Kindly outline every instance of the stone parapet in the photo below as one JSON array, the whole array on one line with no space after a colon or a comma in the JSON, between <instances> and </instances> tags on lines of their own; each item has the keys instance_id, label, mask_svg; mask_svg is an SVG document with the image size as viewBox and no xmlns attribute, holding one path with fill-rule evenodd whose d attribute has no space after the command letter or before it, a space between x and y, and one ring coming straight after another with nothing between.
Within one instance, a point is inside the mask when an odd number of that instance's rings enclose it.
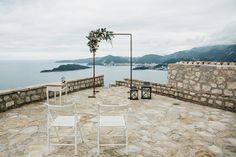
<instances>
[{"instance_id":1,"label":"stone parapet","mask_svg":"<svg viewBox=\"0 0 236 157\"><path fill-rule=\"evenodd\" d=\"M187 65L185 64L192 65L220 65L227 66L225 65L234 66L236 65L236 62L219 62L205 61L182 61L175 63L178 64L183 64Z\"/></svg>"},{"instance_id":2,"label":"stone parapet","mask_svg":"<svg viewBox=\"0 0 236 157\"><path fill-rule=\"evenodd\" d=\"M6 111L7 110L13 108L19 107L26 104L38 101L41 101L46 99L46 88L47 84L42 85L34 86L26 88L9 90L1 92L0 93L0 112ZM67 81L68 90L68 94L70 92L75 92L83 89L92 88L93 86L93 79L92 77L90 78L81 79L71 80ZM104 86L104 77L102 74L101 76L97 76L95 79L95 87Z\"/></svg>"},{"instance_id":3,"label":"stone parapet","mask_svg":"<svg viewBox=\"0 0 236 157\"><path fill-rule=\"evenodd\" d=\"M221 71L221 67L217 71L220 73L224 71L225 75L221 74L219 75L220 79L217 79L218 76L214 76L216 77L216 85L211 86L209 82L205 81L201 82L201 77L199 76L213 78L213 75L209 71L214 73L215 69L200 69L189 66L184 65L180 64L171 64L169 67L169 76L168 74L169 80L169 84L161 84L154 82L150 82L152 86L152 92L158 94L175 98L186 101L193 102L198 104L226 110L236 112L236 92L235 88L236 84L236 70L234 66L233 69L223 70ZM130 87L130 79L124 79L124 81L116 81L116 86L125 86ZM196 76L196 74L191 74L188 79L184 79L183 75L187 75L186 67L189 71L193 71L195 73L199 72L200 74ZM140 89L143 83L143 80L132 80L133 85L137 86ZM191 80L193 81L197 77L199 82L195 84L190 84ZM173 70L176 70L174 78L170 78L172 76ZM182 75L176 77L181 77L179 79L175 77L179 73ZM219 86L223 84L224 86ZM220 87L225 87L221 89ZM228 75L230 72L230 76ZM181 67L178 66L181 65ZM218 80L218 84L217 81Z\"/></svg>"}]
</instances>

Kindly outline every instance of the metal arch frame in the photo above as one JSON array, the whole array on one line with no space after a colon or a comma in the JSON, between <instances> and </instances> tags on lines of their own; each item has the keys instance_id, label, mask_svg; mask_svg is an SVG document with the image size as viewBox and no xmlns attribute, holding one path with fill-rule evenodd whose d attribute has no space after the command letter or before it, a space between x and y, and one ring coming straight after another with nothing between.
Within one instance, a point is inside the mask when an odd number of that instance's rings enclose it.
<instances>
[{"instance_id":1,"label":"metal arch frame","mask_svg":"<svg viewBox=\"0 0 236 157\"><path fill-rule=\"evenodd\" d=\"M112 33L112 35L117 36L129 36L130 38L130 91L132 87L132 66L133 62L132 57L132 34L130 33ZM89 98L96 98L95 93L96 95L95 86L95 52L93 52L93 96L89 96Z\"/></svg>"},{"instance_id":2,"label":"metal arch frame","mask_svg":"<svg viewBox=\"0 0 236 157\"><path fill-rule=\"evenodd\" d=\"M132 66L133 62L132 55L132 34L130 33L114 33L111 35L117 36L115 35L120 36L129 36L130 38L130 91L132 87Z\"/></svg>"}]
</instances>

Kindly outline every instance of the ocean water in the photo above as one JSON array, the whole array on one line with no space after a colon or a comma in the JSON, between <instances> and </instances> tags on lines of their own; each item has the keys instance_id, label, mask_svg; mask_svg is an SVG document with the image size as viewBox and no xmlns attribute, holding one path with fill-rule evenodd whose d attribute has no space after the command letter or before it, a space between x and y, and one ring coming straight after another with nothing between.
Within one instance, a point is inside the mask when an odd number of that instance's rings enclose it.
<instances>
[{"instance_id":1,"label":"ocean water","mask_svg":"<svg viewBox=\"0 0 236 157\"><path fill-rule=\"evenodd\" d=\"M92 77L92 68L88 69L72 71L62 72L39 73L41 70L50 69L54 68L60 65L66 63L55 63L55 61L49 60L45 60L43 61L0 61L0 90L5 90L15 88L20 88L35 85L48 83L53 82L60 81L61 77L65 77L67 79L65 80L84 78L88 77ZM130 78L130 66L96 66L96 75L104 75L105 86L107 86L111 83L115 83L116 80L121 80L125 78ZM137 79L151 81L165 84L167 81L167 71L151 70L133 70L133 79Z\"/></svg>"}]
</instances>

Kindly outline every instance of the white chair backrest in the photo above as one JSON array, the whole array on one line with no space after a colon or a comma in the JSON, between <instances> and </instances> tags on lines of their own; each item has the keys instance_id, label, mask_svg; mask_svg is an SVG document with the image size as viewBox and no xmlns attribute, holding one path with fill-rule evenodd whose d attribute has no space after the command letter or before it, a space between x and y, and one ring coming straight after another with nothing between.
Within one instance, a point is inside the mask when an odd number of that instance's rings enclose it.
<instances>
[{"instance_id":1,"label":"white chair backrest","mask_svg":"<svg viewBox=\"0 0 236 157\"><path fill-rule=\"evenodd\" d=\"M69 116L67 115L73 116L71 115L76 116L77 114L77 107L76 103L66 104L60 104L62 105L58 104L59 105L45 103L46 107L47 105L47 109L48 119L49 117L50 121L52 121L58 116Z\"/></svg>"},{"instance_id":2,"label":"white chair backrest","mask_svg":"<svg viewBox=\"0 0 236 157\"><path fill-rule=\"evenodd\" d=\"M127 102L122 104L115 105L111 105L103 104L99 102L98 103L98 113L99 117L101 115L114 115L112 116L119 115L125 115L125 116L127 115L128 107L129 106Z\"/></svg>"}]
</instances>

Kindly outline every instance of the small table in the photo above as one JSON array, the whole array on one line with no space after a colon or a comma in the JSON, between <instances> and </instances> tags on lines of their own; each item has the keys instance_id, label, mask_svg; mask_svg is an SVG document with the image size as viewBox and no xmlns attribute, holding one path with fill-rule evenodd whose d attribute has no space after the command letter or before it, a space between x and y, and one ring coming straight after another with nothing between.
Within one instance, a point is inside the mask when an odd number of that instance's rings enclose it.
<instances>
[{"instance_id":1,"label":"small table","mask_svg":"<svg viewBox=\"0 0 236 157\"><path fill-rule=\"evenodd\" d=\"M59 95L60 105L61 103L62 92L65 92L66 97L67 95L67 84L65 83L56 83L58 84L53 84L47 85L46 90L47 99L47 103L49 103L49 94L50 90L52 92L54 92L54 97L56 100L56 93L59 92Z\"/></svg>"},{"instance_id":2,"label":"small table","mask_svg":"<svg viewBox=\"0 0 236 157\"><path fill-rule=\"evenodd\" d=\"M151 99L152 88L149 82L143 82L143 85L141 87L141 99Z\"/></svg>"},{"instance_id":3,"label":"small table","mask_svg":"<svg viewBox=\"0 0 236 157\"><path fill-rule=\"evenodd\" d=\"M138 88L136 86L132 86L130 90L130 100L138 100Z\"/></svg>"}]
</instances>

